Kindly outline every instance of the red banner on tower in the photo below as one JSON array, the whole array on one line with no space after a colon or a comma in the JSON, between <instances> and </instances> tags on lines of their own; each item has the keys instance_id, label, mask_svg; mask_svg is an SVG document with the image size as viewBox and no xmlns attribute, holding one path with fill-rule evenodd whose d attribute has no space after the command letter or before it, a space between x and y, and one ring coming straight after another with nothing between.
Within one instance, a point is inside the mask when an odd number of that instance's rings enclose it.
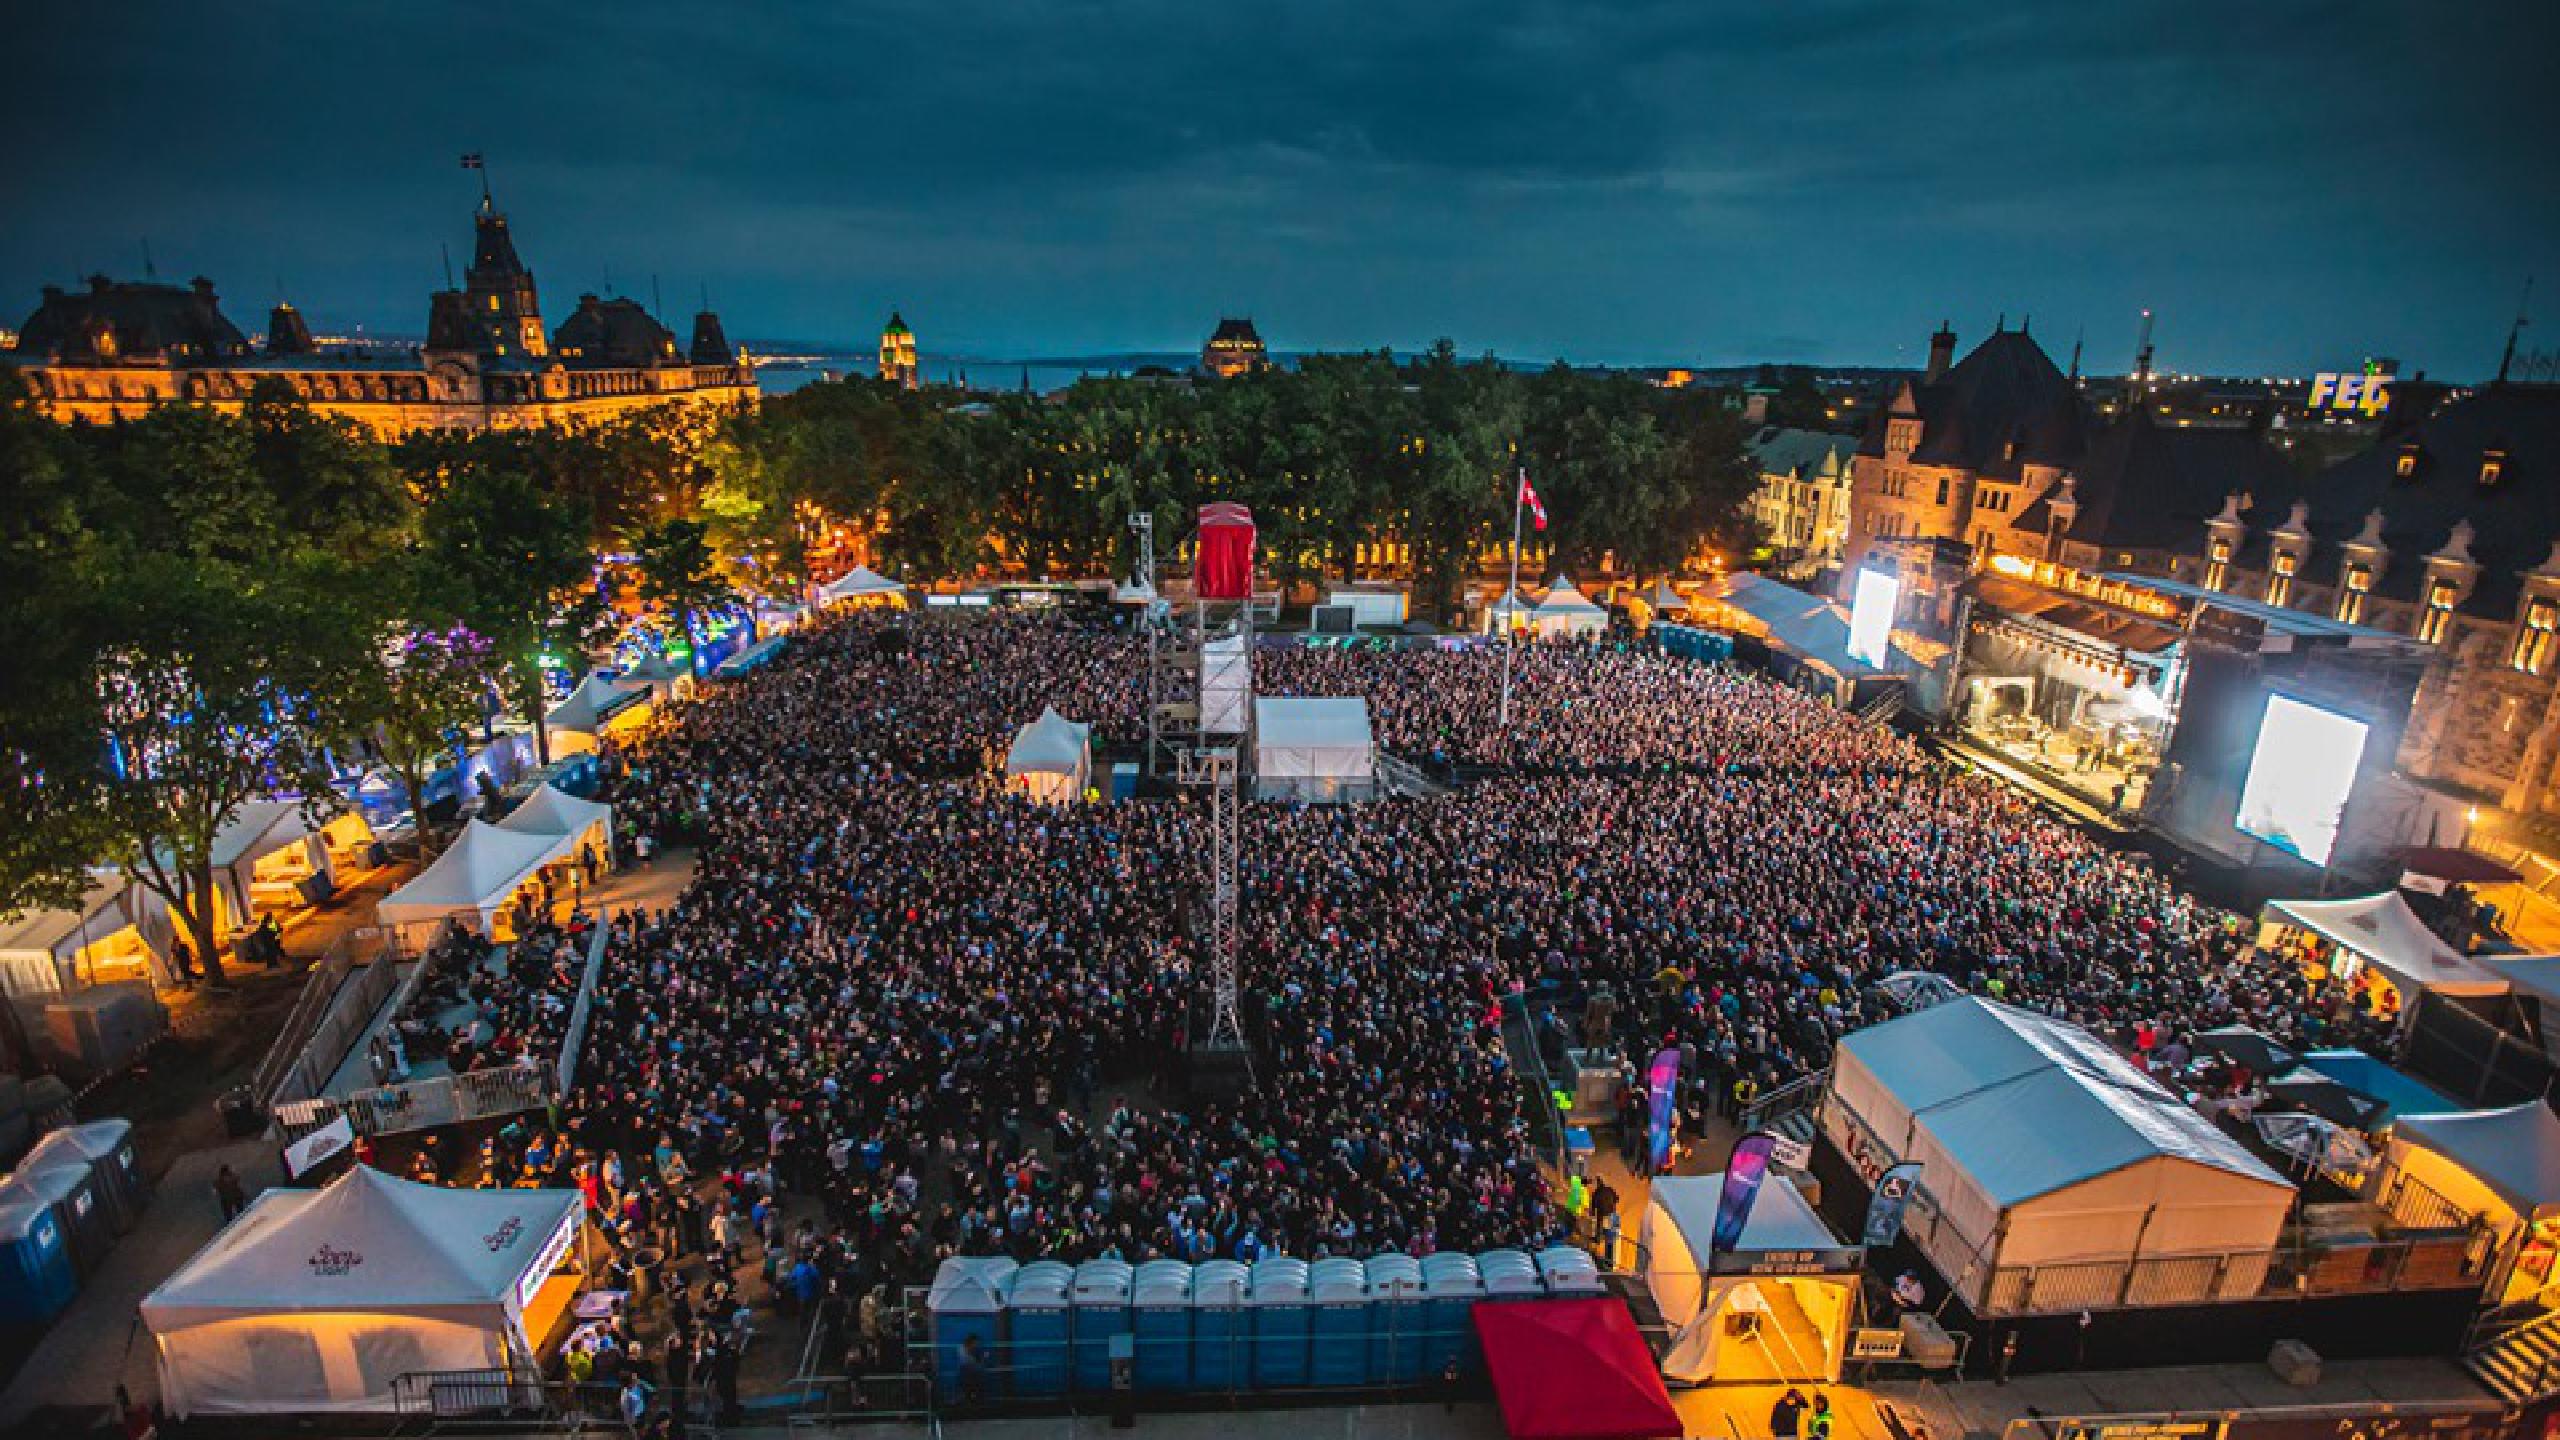
<instances>
[{"instance_id":1,"label":"red banner on tower","mask_svg":"<svg viewBox=\"0 0 2560 1440\"><path fill-rule=\"evenodd\" d=\"M1198 513L1199 532L1194 586L1199 599L1211 601L1249 600L1252 593L1256 529L1248 507L1231 502L1218 502L1202 506Z\"/></svg>"}]
</instances>

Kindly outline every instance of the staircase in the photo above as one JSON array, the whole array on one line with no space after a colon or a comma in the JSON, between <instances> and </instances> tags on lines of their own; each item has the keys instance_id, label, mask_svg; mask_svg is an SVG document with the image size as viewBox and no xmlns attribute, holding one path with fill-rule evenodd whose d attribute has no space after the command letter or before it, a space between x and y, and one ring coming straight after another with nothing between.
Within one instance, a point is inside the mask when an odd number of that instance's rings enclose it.
<instances>
[{"instance_id":1,"label":"staircase","mask_svg":"<svg viewBox=\"0 0 2560 1440\"><path fill-rule=\"evenodd\" d=\"M1897 686L1880 691L1856 712L1863 719L1871 723L1881 725L1889 724L1903 709L1905 697L1902 689Z\"/></svg>"},{"instance_id":2,"label":"staircase","mask_svg":"<svg viewBox=\"0 0 2560 1440\"><path fill-rule=\"evenodd\" d=\"M2487 1388L2511 1404L2520 1404L2546 1397L2560 1387L2560 1312L2547 1312L2468 1347L2462 1358L2463 1366Z\"/></svg>"},{"instance_id":3,"label":"staircase","mask_svg":"<svg viewBox=\"0 0 2560 1440\"><path fill-rule=\"evenodd\" d=\"M1819 1106L1827 1084L1829 1071L1825 1068L1758 1098L1742 1113L1740 1127L1744 1131L1765 1131L1800 1144L1810 1145L1817 1131Z\"/></svg>"},{"instance_id":4,"label":"staircase","mask_svg":"<svg viewBox=\"0 0 2560 1440\"><path fill-rule=\"evenodd\" d=\"M1430 778L1421 768L1410 761L1381 749L1376 754L1376 770L1383 789L1392 794L1416 798L1433 798L1448 793L1448 787Z\"/></svg>"}]
</instances>

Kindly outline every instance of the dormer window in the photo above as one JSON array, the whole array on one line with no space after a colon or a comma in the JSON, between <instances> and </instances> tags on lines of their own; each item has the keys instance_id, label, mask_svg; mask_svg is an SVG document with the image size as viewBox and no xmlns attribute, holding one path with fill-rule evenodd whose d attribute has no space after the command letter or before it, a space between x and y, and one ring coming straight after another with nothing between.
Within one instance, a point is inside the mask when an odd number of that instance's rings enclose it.
<instances>
[{"instance_id":1,"label":"dormer window","mask_svg":"<svg viewBox=\"0 0 2560 1440\"><path fill-rule=\"evenodd\" d=\"M2419 444L2414 440L2405 443L2401 446L2395 461L2395 476L2401 479L2410 479L2415 477L2419 468L2423 452Z\"/></svg>"},{"instance_id":2,"label":"dormer window","mask_svg":"<svg viewBox=\"0 0 2560 1440\"><path fill-rule=\"evenodd\" d=\"M2292 551L2279 549L2270 558L2270 573L2265 592L2265 604L2281 607L2288 603L2299 563L2299 556Z\"/></svg>"},{"instance_id":3,"label":"dormer window","mask_svg":"<svg viewBox=\"0 0 2560 1440\"><path fill-rule=\"evenodd\" d=\"M2425 604L2419 619L2416 638L2425 644L2439 644L2445 639L2460 597L2460 588L2452 579L2438 577L2430 580L2426 590Z\"/></svg>"},{"instance_id":4,"label":"dormer window","mask_svg":"<svg viewBox=\"0 0 2560 1440\"><path fill-rule=\"evenodd\" d=\"M2336 618L2343 623L2354 624L2361 623L2375 574L2370 564L2363 561L2352 561L2346 567L2342 577Z\"/></svg>"},{"instance_id":5,"label":"dormer window","mask_svg":"<svg viewBox=\"0 0 2560 1440\"><path fill-rule=\"evenodd\" d=\"M2500 446L2484 450L2479 475L2479 484L2483 489L2494 488L2502 481L2508 456L2506 450Z\"/></svg>"},{"instance_id":6,"label":"dormer window","mask_svg":"<svg viewBox=\"0 0 2560 1440\"><path fill-rule=\"evenodd\" d=\"M2560 602L2548 595L2536 595L2526 603L2511 659L2514 668L2527 674L2539 676L2547 672L2556 650L2560 650Z\"/></svg>"}]
</instances>

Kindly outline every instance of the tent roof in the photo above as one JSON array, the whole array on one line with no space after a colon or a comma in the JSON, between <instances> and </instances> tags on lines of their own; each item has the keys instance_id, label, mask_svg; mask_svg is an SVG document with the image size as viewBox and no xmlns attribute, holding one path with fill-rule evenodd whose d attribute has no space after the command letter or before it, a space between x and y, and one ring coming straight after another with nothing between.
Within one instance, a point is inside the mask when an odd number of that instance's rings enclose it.
<instances>
[{"instance_id":1,"label":"tent roof","mask_svg":"<svg viewBox=\"0 0 2560 1440\"><path fill-rule=\"evenodd\" d=\"M2529 955L2525 956L2478 956L2478 962L2491 972L2505 979L2514 990L2535 996L2547 1006L2560 1005L2560 955Z\"/></svg>"},{"instance_id":2,"label":"tent roof","mask_svg":"<svg viewBox=\"0 0 2560 1440\"><path fill-rule=\"evenodd\" d=\"M2007 1207L2152 1158L2179 1159L2279 1188L2293 1188L2250 1153L2087 1031L2066 1022L1969 995L1850 1034L1841 1044L1913 1113L1992 1201Z\"/></svg>"},{"instance_id":3,"label":"tent roof","mask_svg":"<svg viewBox=\"0 0 2560 1440\"><path fill-rule=\"evenodd\" d=\"M565 1218L584 1203L576 1190L465 1190L413 1183L359 1165L319 1191L271 1189L141 1302L141 1312L154 1327L205 1312L382 1311L503 1304Z\"/></svg>"},{"instance_id":4,"label":"tent roof","mask_svg":"<svg viewBox=\"0 0 2560 1440\"><path fill-rule=\"evenodd\" d=\"M380 902L380 909L407 908L479 909L503 897L550 857L558 837L503 828L474 819L468 823L460 837L425 870Z\"/></svg>"},{"instance_id":5,"label":"tent roof","mask_svg":"<svg viewBox=\"0 0 2560 1440\"><path fill-rule=\"evenodd\" d=\"M902 593L908 588L904 584L880 575L867 566L859 566L821 588L821 597L828 601Z\"/></svg>"},{"instance_id":6,"label":"tent roof","mask_svg":"<svg viewBox=\"0 0 2560 1440\"><path fill-rule=\"evenodd\" d=\"M33 911L0 926L0 954L50 954L64 941L81 931L85 921L91 940L105 937L131 923L125 907L118 904L129 888L127 881L93 875L77 906Z\"/></svg>"},{"instance_id":7,"label":"tent roof","mask_svg":"<svg viewBox=\"0 0 2560 1440\"><path fill-rule=\"evenodd\" d=\"M495 827L499 829L553 840L581 835L594 825L610 826L613 806L569 795L550 782L540 785Z\"/></svg>"},{"instance_id":8,"label":"tent roof","mask_svg":"<svg viewBox=\"0 0 2560 1440\"><path fill-rule=\"evenodd\" d=\"M1534 613L1541 615L1584 614L1606 614L1603 609L1583 595L1567 577L1559 576L1538 603Z\"/></svg>"},{"instance_id":9,"label":"tent roof","mask_svg":"<svg viewBox=\"0 0 2560 1440\"><path fill-rule=\"evenodd\" d=\"M600 721L647 696L646 687L622 686L592 670L574 692L545 714L545 724L554 729L591 733Z\"/></svg>"},{"instance_id":10,"label":"tent roof","mask_svg":"<svg viewBox=\"0 0 2560 1440\"><path fill-rule=\"evenodd\" d=\"M1684 1427L1669 1398L1651 1352L1636 1329L1625 1302L1613 1297L1476 1305L1471 1310L1508 1431L1515 1440L1651 1440L1682 1435Z\"/></svg>"},{"instance_id":11,"label":"tent roof","mask_svg":"<svg viewBox=\"0 0 2560 1440\"><path fill-rule=\"evenodd\" d=\"M1374 744L1367 699L1358 697L1260 697L1255 700L1256 746L1265 749L1367 749Z\"/></svg>"},{"instance_id":12,"label":"tent roof","mask_svg":"<svg viewBox=\"0 0 2560 1440\"><path fill-rule=\"evenodd\" d=\"M1533 607L1521 597L1516 589L1507 589L1504 593L1488 607L1489 613L1497 614L1510 613L1528 613Z\"/></svg>"},{"instance_id":13,"label":"tent roof","mask_svg":"<svg viewBox=\"0 0 2560 1440\"><path fill-rule=\"evenodd\" d=\"M1039 718L1018 731L1006 756L1007 775L1042 773L1075 775L1088 764L1090 726L1067 720L1053 708L1045 708Z\"/></svg>"},{"instance_id":14,"label":"tent roof","mask_svg":"<svg viewBox=\"0 0 2560 1440\"><path fill-rule=\"evenodd\" d=\"M2282 899L2268 901L2260 917L2313 931L2366 958L2404 988L2460 994L2498 994L2510 988L2499 975L2470 960L2427 929L2396 890L2340 900Z\"/></svg>"},{"instance_id":15,"label":"tent roof","mask_svg":"<svg viewBox=\"0 0 2560 1440\"><path fill-rule=\"evenodd\" d=\"M2560 1118L2539 1100L2504 1109L2404 1116L2398 1121L2393 1136L2443 1155L2526 1216L2560 1208Z\"/></svg>"},{"instance_id":16,"label":"tent roof","mask_svg":"<svg viewBox=\"0 0 2560 1440\"><path fill-rule=\"evenodd\" d=\"M1686 609L1690 602L1666 581L1657 584L1645 597L1647 604L1657 610Z\"/></svg>"},{"instance_id":17,"label":"tent roof","mask_svg":"<svg viewBox=\"0 0 2560 1440\"><path fill-rule=\"evenodd\" d=\"M304 819L302 802L295 800L255 800L244 803L217 834L211 851L212 865L218 869L265 856L308 834L311 828Z\"/></svg>"},{"instance_id":18,"label":"tent roof","mask_svg":"<svg viewBox=\"0 0 2560 1440\"><path fill-rule=\"evenodd\" d=\"M1747 1218L1737 1250L1744 1251L1827 1249L1842 1246L1799 1189L1782 1175L1767 1175ZM1724 1178L1722 1172L1688 1177L1659 1176L1652 1184L1649 1202L1663 1210L1682 1234L1694 1256L1709 1254Z\"/></svg>"},{"instance_id":19,"label":"tent roof","mask_svg":"<svg viewBox=\"0 0 2560 1440\"><path fill-rule=\"evenodd\" d=\"M1885 673L1848 654L1849 629L1846 614L1826 599L1747 571L1723 577L1710 588L1712 598L1747 615L1767 630L1770 640L1790 652L1852 679ZM1896 644L1892 650L1905 661L1917 665L1906 648Z\"/></svg>"}]
</instances>

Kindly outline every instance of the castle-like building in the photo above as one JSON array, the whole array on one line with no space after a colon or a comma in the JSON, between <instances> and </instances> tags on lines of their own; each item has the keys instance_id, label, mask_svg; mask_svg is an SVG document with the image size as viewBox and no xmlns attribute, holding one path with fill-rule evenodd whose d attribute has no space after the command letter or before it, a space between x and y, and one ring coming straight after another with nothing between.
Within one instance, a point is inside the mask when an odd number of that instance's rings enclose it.
<instances>
[{"instance_id":1,"label":"castle-like building","mask_svg":"<svg viewBox=\"0 0 2560 1440\"><path fill-rule=\"evenodd\" d=\"M1266 368L1270 363L1266 345L1249 317L1223 317L1203 348L1200 368L1205 374L1224 379Z\"/></svg>"},{"instance_id":2,"label":"castle-like building","mask_svg":"<svg viewBox=\"0 0 2560 1440\"><path fill-rule=\"evenodd\" d=\"M165 404L199 404L236 411L261 381L280 380L317 411L350 419L385 438L421 429L501 429L590 423L661 403L745 407L757 396L754 368L708 309L696 315L687 346L636 301L582 295L571 317L546 336L533 272L519 258L505 217L485 196L475 219L474 253L462 288L431 295L426 343L419 347L320 345L295 307L280 303L270 314L263 345L255 345L223 314L212 281L199 277L188 286L93 277L80 292L50 287L0 360L18 372L40 406L57 419L106 421L135 416Z\"/></svg>"},{"instance_id":3,"label":"castle-like building","mask_svg":"<svg viewBox=\"0 0 2560 1440\"><path fill-rule=\"evenodd\" d=\"M920 372L916 338L900 314L894 310L880 338L877 373L881 380L912 390L919 386Z\"/></svg>"}]
</instances>

